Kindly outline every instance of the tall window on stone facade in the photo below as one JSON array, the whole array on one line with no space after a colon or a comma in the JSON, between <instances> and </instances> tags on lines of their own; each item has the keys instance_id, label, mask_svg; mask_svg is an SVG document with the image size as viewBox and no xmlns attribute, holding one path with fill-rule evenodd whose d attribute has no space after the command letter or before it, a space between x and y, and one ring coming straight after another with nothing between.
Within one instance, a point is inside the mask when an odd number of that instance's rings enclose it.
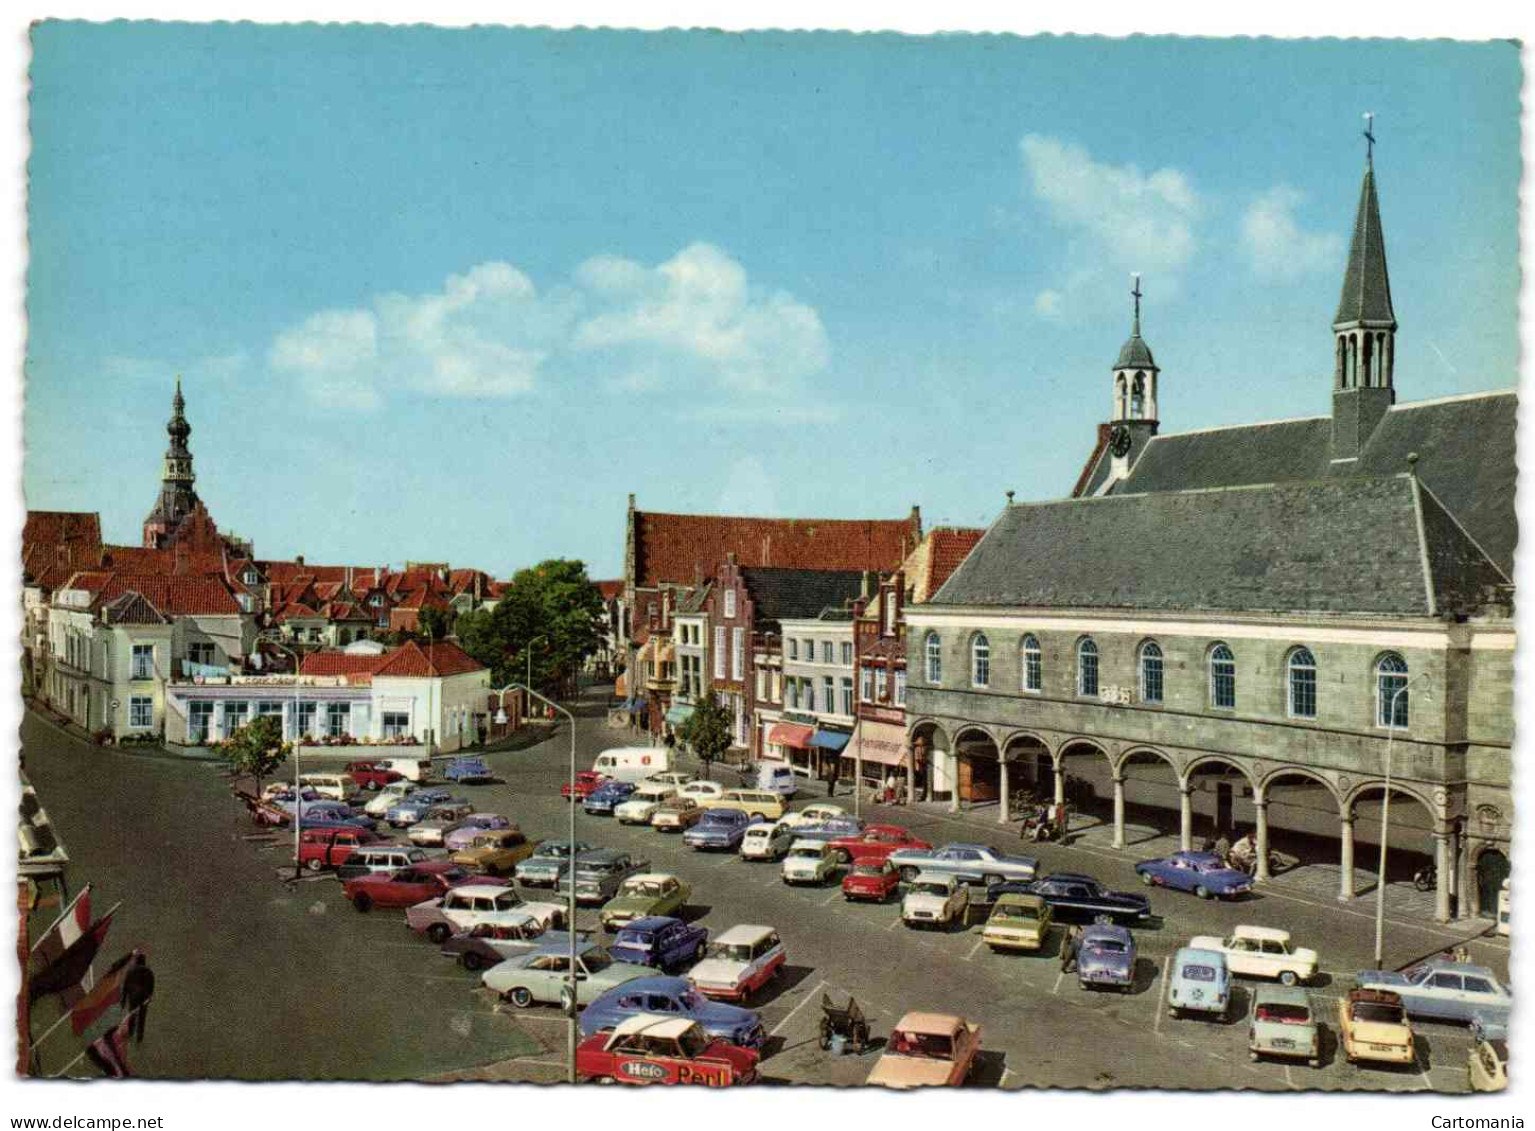
<instances>
[{"instance_id":1,"label":"tall window on stone facade","mask_svg":"<svg viewBox=\"0 0 1535 1131\"><path fill-rule=\"evenodd\" d=\"M861 672L861 698L863 702L874 702L874 672L872 668L863 668Z\"/></svg>"},{"instance_id":2,"label":"tall window on stone facade","mask_svg":"<svg viewBox=\"0 0 1535 1131\"><path fill-rule=\"evenodd\" d=\"M1235 709L1236 703L1236 664L1233 652L1225 644L1217 644L1210 653L1210 691L1211 703L1214 708L1226 710Z\"/></svg>"},{"instance_id":3,"label":"tall window on stone facade","mask_svg":"<svg viewBox=\"0 0 1535 1131\"><path fill-rule=\"evenodd\" d=\"M727 589L724 594L723 599L723 615L725 619L734 619L736 615L736 594L734 590Z\"/></svg>"},{"instance_id":4,"label":"tall window on stone facade","mask_svg":"<svg viewBox=\"0 0 1535 1131\"><path fill-rule=\"evenodd\" d=\"M1140 679L1140 697L1143 702L1160 704L1163 700L1163 673L1164 657L1159 645L1153 641L1148 641L1141 646L1140 653L1139 675Z\"/></svg>"},{"instance_id":5,"label":"tall window on stone facade","mask_svg":"<svg viewBox=\"0 0 1535 1131\"><path fill-rule=\"evenodd\" d=\"M1410 693L1406 691L1410 672L1405 661L1397 654L1391 653L1381 657L1377 664L1377 725L1394 729L1407 729L1409 721L1409 703Z\"/></svg>"},{"instance_id":6,"label":"tall window on stone facade","mask_svg":"<svg viewBox=\"0 0 1535 1131\"><path fill-rule=\"evenodd\" d=\"M985 687L989 685L990 658L989 641L984 634L977 634L972 641L972 685L978 687Z\"/></svg>"},{"instance_id":7,"label":"tall window on stone facade","mask_svg":"<svg viewBox=\"0 0 1535 1131\"><path fill-rule=\"evenodd\" d=\"M926 682L936 685L941 682L942 673L941 650L941 642L937 633L929 633L925 642L925 672Z\"/></svg>"},{"instance_id":8,"label":"tall window on stone facade","mask_svg":"<svg viewBox=\"0 0 1535 1131\"><path fill-rule=\"evenodd\" d=\"M1316 662L1312 653L1304 647L1293 650L1288 661L1288 710L1292 717L1310 719L1317 717L1317 681Z\"/></svg>"},{"instance_id":9,"label":"tall window on stone facade","mask_svg":"<svg viewBox=\"0 0 1535 1131\"><path fill-rule=\"evenodd\" d=\"M1079 696L1096 697L1099 692L1099 653L1095 642L1089 638L1084 638L1078 644L1078 671L1077 688Z\"/></svg>"},{"instance_id":10,"label":"tall window on stone facade","mask_svg":"<svg viewBox=\"0 0 1535 1131\"><path fill-rule=\"evenodd\" d=\"M794 638L790 638L786 641L788 650L788 658L791 660L799 660L798 640Z\"/></svg>"},{"instance_id":11,"label":"tall window on stone facade","mask_svg":"<svg viewBox=\"0 0 1535 1131\"><path fill-rule=\"evenodd\" d=\"M897 706L904 706L906 699L906 674L905 670L897 670L895 674L895 678L894 701Z\"/></svg>"},{"instance_id":12,"label":"tall window on stone facade","mask_svg":"<svg viewBox=\"0 0 1535 1131\"><path fill-rule=\"evenodd\" d=\"M1021 649L1022 656L1021 671L1021 684L1024 691L1039 692L1042 688L1042 652L1037 638L1032 635L1028 635L1023 638Z\"/></svg>"}]
</instances>

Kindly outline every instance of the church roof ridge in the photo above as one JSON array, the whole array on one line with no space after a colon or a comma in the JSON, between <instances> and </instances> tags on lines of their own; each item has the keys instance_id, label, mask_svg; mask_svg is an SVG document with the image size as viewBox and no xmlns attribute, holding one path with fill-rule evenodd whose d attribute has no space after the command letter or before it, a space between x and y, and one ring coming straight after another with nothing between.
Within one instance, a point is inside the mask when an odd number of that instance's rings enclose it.
<instances>
[{"instance_id":1,"label":"church roof ridge","mask_svg":"<svg viewBox=\"0 0 1535 1131\"><path fill-rule=\"evenodd\" d=\"M1389 407L1388 412L1395 412L1450 403L1461 402L1501 396L1517 396L1517 388L1506 388L1497 390L1487 390L1469 393L1453 394L1440 397L1407 402L1399 402Z\"/></svg>"}]
</instances>

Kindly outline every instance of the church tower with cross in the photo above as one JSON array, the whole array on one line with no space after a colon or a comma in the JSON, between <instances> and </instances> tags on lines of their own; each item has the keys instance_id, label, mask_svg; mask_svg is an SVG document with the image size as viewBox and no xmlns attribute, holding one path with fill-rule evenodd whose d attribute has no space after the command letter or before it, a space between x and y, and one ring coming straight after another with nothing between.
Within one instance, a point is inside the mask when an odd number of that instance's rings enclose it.
<instances>
[{"instance_id":1,"label":"church tower with cross","mask_svg":"<svg viewBox=\"0 0 1535 1131\"><path fill-rule=\"evenodd\" d=\"M172 415L166 426L169 444L163 460L162 479L159 495L143 526L143 546L153 548L162 548L170 544L189 518L202 508L194 486L193 458L187 443L192 430L185 416L185 402L178 376L172 407Z\"/></svg>"},{"instance_id":2,"label":"church tower with cross","mask_svg":"<svg viewBox=\"0 0 1535 1131\"><path fill-rule=\"evenodd\" d=\"M1112 391L1113 399L1107 444L1112 461L1109 479L1114 480L1127 474L1134 457L1157 432L1158 424L1157 404L1159 369L1149 346L1141 335L1141 302L1143 295L1140 284L1140 274L1132 274L1133 321L1131 335L1122 346L1113 367Z\"/></svg>"}]
</instances>

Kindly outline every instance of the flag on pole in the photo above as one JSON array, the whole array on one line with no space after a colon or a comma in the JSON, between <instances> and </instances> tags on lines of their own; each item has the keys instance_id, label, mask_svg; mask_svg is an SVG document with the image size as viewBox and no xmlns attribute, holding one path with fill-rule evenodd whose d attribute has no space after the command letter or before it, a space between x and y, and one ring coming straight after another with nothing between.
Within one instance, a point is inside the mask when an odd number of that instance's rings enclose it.
<instances>
[{"instance_id":1,"label":"flag on pole","mask_svg":"<svg viewBox=\"0 0 1535 1131\"><path fill-rule=\"evenodd\" d=\"M45 969L54 962L85 933L91 922L91 887L88 883L66 908L58 920L38 938L31 951L34 975Z\"/></svg>"},{"instance_id":2,"label":"flag on pole","mask_svg":"<svg viewBox=\"0 0 1535 1131\"><path fill-rule=\"evenodd\" d=\"M77 986L85 978L106 935L118 906L114 906L111 910L74 941L47 967L34 973L29 986L29 999L33 1001L47 994L65 992Z\"/></svg>"},{"instance_id":3,"label":"flag on pole","mask_svg":"<svg viewBox=\"0 0 1535 1131\"><path fill-rule=\"evenodd\" d=\"M78 994L78 1000L72 1004L71 1026L75 1036L80 1036L103 1014L120 1000L127 971L138 952L133 951L117 960L99 979L94 974L94 967L88 969L85 977L78 986L65 994L66 999L73 994Z\"/></svg>"},{"instance_id":4,"label":"flag on pole","mask_svg":"<svg viewBox=\"0 0 1535 1131\"><path fill-rule=\"evenodd\" d=\"M86 1047L86 1056L109 1078L125 1078L131 1076L126 1056L131 1018L125 1018L119 1025Z\"/></svg>"}]
</instances>

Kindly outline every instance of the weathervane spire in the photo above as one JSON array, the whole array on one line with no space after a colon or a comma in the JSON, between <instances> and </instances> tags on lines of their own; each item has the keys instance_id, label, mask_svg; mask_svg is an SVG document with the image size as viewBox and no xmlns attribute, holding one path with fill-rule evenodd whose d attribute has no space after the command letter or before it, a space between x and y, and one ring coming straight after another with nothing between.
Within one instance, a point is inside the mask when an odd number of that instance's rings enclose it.
<instances>
[{"instance_id":1,"label":"weathervane spire","mask_svg":"<svg viewBox=\"0 0 1535 1131\"><path fill-rule=\"evenodd\" d=\"M1373 134L1373 112L1366 112L1362 115L1366 123L1363 135L1367 142L1367 164L1373 167L1373 146L1376 140Z\"/></svg>"}]
</instances>

